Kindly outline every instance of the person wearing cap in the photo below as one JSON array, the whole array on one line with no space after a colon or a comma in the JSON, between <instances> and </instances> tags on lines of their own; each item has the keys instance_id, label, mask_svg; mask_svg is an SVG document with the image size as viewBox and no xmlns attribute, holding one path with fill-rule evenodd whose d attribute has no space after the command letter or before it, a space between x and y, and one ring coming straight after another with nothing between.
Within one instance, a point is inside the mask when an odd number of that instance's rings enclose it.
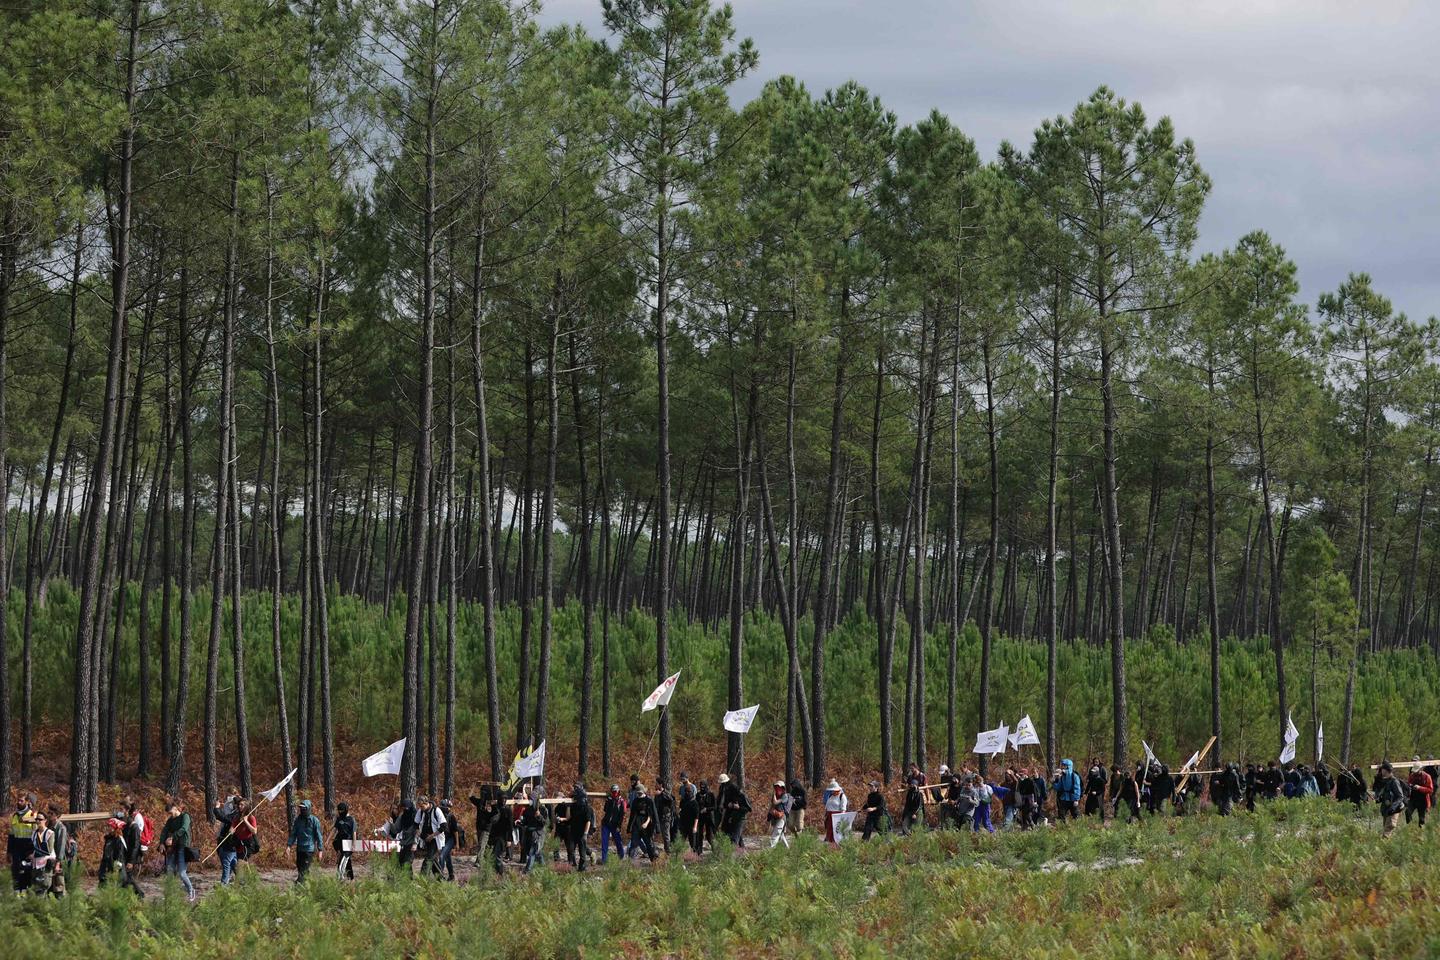
<instances>
[{"instance_id":1,"label":"person wearing cap","mask_svg":"<svg viewBox=\"0 0 1440 960\"><path fill-rule=\"evenodd\" d=\"M862 836L862 840L868 840L872 834L877 834L885 831L885 821L888 815L884 795L881 791L879 782L872 779L869 783L869 792L862 809L865 816Z\"/></svg>"},{"instance_id":2,"label":"person wearing cap","mask_svg":"<svg viewBox=\"0 0 1440 960\"><path fill-rule=\"evenodd\" d=\"M172 799L168 809L169 815L162 830L159 842L164 853L164 871L177 877L192 902L196 899L196 892L187 871L190 858L191 828L191 818L184 810L183 801L177 797Z\"/></svg>"},{"instance_id":3,"label":"person wearing cap","mask_svg":"<svg viewBox=\"0 0 1440 960\"><path fill-rule=\"evenodd\" d=\"M697 799L698 793L696 786L690 781L688 774L681 771L676 795L678 814L676 821L679 834L690 847L694 850L694 840L699 812Z\"/></svg>"},{"instance_id":4,"label":"person wearing cap","mask_svg":"<svg viewBox=\"0 0 1440 960\"><path fill-rule=\"evenodd\" d=\"M604 805L601 822L601 865L607 862L610 845L612 838L617 853L623 860L625 856L625 847L622 837L622 830L628 806L625 799L621 794L618 784L612 784Z\"/></svg>"},{"instance_id":5,"label":"person wearing cap","mask_svg":"<svg viewBox=\"0 0 1440 960\"><path fill-rule=\"evenodd\" d=\"M337 855L336 875L339 880L354 880L352 851L347 851L344 846L348 842L354 843L358 835L358 823L349 812L348 803L342 802L337 805L337 814L332 825L332 837L331 844Z\"/></svg>"},{"instance_id":6,"label":"person wearing cap","mask_svg":"<svg viewBox=\"0 0 1440 960\"><path fill-rule=\"evenodd\" d=\"M1434 782L1430 775L1419 765L1420 759L1418 755L1412 758L1415 763L1408 778L1409 790L1407 802L1404 814L1406 824L1410 823L1413 815L1418 817L1418 825L1423 828L1434 790Z\"/></svg>"},{"instance_id":7,"label":"person wearing cap","mask_svg":"<svg viewBox=\"0 0 1440 960\"><path fill-rule=\"evenodd\" d=\"M918 823L924 823L924 807L926 802L925 777L916 764L912 763L910 772L905 778L905 792L902 806L900 832L902 836L910 834ZM948 775L948 766L943 764L939 767L942 780Z\"/></svg>"},{"instance_id":8,"label":"person wearing cap","mask_svg":"<svg viewBox=\"0 0 1440 960\"><path fill-rule=\"evenodd\" d=\"M773 794L767 816L770 833L770 848L782 843L788 848L790 844L786 832L786 822L793 801L788 791L784 779L774 781Z\"/></svg>"},{"instance_id":9,"label":"person wearing cap","mask_svg":"<svg viewBox=\"0 0 1440 960\"><path fill-rule=\"evenodd\" d=\"M720 779L721 786L718 801L721 819L720 829L737 848L743 848L743 829L745 818L753 808L747 796L727 774L721 774Z\"/></svg>"},{"instance_id":10,"label":"person wearing cap","mask_svg":"<svg viewBox=\"0 0 1440 960\"><path fill-rule=\"evenodd\" d=\"M848 811L848 797L836 779L831 779L823 794L823 803L826 814L826 820L825 839L832 844L837 843L834 830L835 815Z\"/></svg>"},{"instance_id":11,"label":"person wearing cap","mask_svg":"<svg viewBox=\"0 0 1440 960\"><path fill-rule=\"evenodd\" d=\"M1393 774L1393 766L1387 761L1380 765L1374 785L1374 792L1382 818L1382 834L1388 837L1398 825L1400 817L1406 806L1404 790L1399 781Z\"/></svg>"},{"instance_id":12,"label":"person wearing cap","mask_svg":"<svg viewBox=\"0 0 1440 960\"><path fill-rule=\"evenodd\" d=\"M7 845L13 888L16 893L24 892L29 887L31 879L30 861L33 854L33 837L37 818L36 803L34 795L25 794L17 798L15 812L10 821Z\"/></svg>"},{"instance_id":13,"label":"person wearing cap","mask_svg":"<svg viewBox=\"0 0 1440 960\"><path fill-rule=\"evenodd\" d=\"M715 832L718 822L718 799L710 788L708 780L702 780L698 786L696 794L697 819L692 839L692 848L697 855L703 853L704 842L709 841L712 851L714 847Z\"/></svg>"},{"instance_id":14,"label":"person wearing cap","mask_svg":"<svg viewBox=\"0 0 1440 960\"><path fill-rule=\"evenodd\" d=\"M627 859L633 858L637 850L643 851L653 864L657 858L653 842L653 838L658 824L658 817L654 800L650 797L644 784L637 781L632 790L635 799L630 808L629 820L630 842L625 854Z\"/></svg>"},{"instance_id":15,"label":"person wearing cap","mask_svg":"<svg viewBox=\"0 0 1440 960\"><path fill-rule=\"evenodd\" d=\"M804 785L800 779L792 779L789 785L788 791L791 797L791 804L787 819L787 828L792 835L798 836L804 831L806 814L807 798L807 792Z\"/></svg>"},{"instance_id":16,"label":"person wearing cap","mask_svg":"<svg viewBox=\"0 0 1440 960\"><path fill-rule=\"evenodd\" d=\"M1085 782L1084 813L1087 817L1093 815L1099 817L1103 822L1104 816L1104 803L1107 786L1107 778L1105 768L1098 758L1092 756Z\"/></svg>"},{"instance_id":17,"label":"person wearing cap","mask_svg":"<svg viewBox=\"0 0 1440 960\"><path fill-rule=\"evenodd\" d=\"M323 830L319 819L313 814L311 800L301 800L299 812L292 826L287 842L287 848L294 848L297 873L296 883L306 880L312 861L318 857L323 857Z\"/></svg>"}]
</instances>

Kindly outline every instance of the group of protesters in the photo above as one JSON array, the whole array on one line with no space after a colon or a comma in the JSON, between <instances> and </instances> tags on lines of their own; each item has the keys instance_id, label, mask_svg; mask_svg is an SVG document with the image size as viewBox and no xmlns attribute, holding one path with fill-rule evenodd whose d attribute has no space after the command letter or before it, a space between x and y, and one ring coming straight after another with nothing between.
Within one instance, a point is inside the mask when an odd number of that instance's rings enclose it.
<instances>
[{"instance_id":1,"label":"group of protesters","mask_svg":"<svg viewBox=\"0 0 1440 960\"><path fill-rule=\"evenodd\" d=\"M934 783L912 762L899 786L898 823L880 780L868 780L864 801L855 809L841 784L832 778L819 794L819 830L831 844L857 833L863 841L893 830L905 836L923 827L993 833L998 829L1027 830L1059 820L1086 818L1139 820L1164 813L1187 814L1207 799L1221 816L1286 798L1328 797L1360 807L1374 799L1387 836L1403 821L1423 827L1440 774L1436 765L1382 763L1368 785L1358 767L1332 774L1327 765L1228 763L1213 771L1172 770L1152 757L1130 768L1091 759L1082 775L1070 758L1048 772L1039 764L1006 766L994 775L941 765ZM607 864L612 850L621 861L687 852L698 856L722 843L743 849L754 806L740 782L723 772L712 785L682 772L673 790L661 779L652 793L637 773L600 794L575 781L570 791L549 799L538 779L484 786L468 798L475 808L474 843L477 867L486 861L501 875L509 862L527 874L545 862L545 836L554 833L570 866L582 872L596 860L590 844L598 832L600 864ZM342 801L328 831L339 878L354 879L352 856L358 848L394 851L399 868L409 873L418 860L420 875L454 881L454 852L467 848L466 833L450 799L396 800L385 822L369 833L384 845L366 848L357 821ZM152 846L192 902L197 895L188 869L197 859L192 820L180 797L170 800L160 832L129 796L105 822L98 879L144 895L137 880ZM62 896L77 859L76 836L54 804L42 809L32 794L20 796L9 825L8 850L14 891ZM240 864L260 853L260 828L253 803L235 792L211 809L221 884L233 882ZM808 791L799 780L775 779L763 802L764 843L787 846L807 828ZM305 799L288 831L286 847L294 851L297 881L303 881L327 847L328 833Z\"/></svg>"}]
</instances>

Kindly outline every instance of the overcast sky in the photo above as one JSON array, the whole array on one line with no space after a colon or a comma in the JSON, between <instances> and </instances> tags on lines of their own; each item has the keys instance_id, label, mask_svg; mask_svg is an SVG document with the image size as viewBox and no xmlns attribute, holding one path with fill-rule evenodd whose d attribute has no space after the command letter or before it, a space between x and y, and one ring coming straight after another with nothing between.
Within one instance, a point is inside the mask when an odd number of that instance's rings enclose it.
<instances>
[{"instance_id":1,"label":"overcast sky","mask_svg":"<svg viewBox=\"0 0 1440 960\"><path fill-rule=\"evenodd\" d=\"M734 0L737 35L752 37L760 54L759 70L734 92L736 105L751 98L765 80L784 74L795 75L816 95L853 77L908 124L938 107L992 159L1002 139L1027 147L1040 119L1069 111L1102 83L1143 106L1151 119L1168 114L1181 137L1190 137L1214 184L1201 224L1201 249L1219 251L1253 228L1266 229L1297 261L1305 300L1337 286L1349 272L1369 272L1380 291L1417 321L1440 312L1440 9L1440 2L1361 1L1199 0L1189 3L1134 0ZM543 21L578 21L603 36L599 0L548 0Z\"/></svg>"}]
</instances>

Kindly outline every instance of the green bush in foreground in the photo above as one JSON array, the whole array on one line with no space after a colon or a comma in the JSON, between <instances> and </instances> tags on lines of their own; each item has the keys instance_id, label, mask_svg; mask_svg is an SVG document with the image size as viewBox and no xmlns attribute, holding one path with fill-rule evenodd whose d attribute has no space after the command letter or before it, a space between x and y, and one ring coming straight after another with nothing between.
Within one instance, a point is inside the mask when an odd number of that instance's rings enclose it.
<instances>
[{"instance_id":1,"label":"green bush in foreground","mask_svg":"<svg viewBox=\"0 0 1440 960\"><path fill-rule=\"evenodd\" d=\"M1099 831L1090 823L991 837L946 832L852 844L833 851L809 836L792 848L648 870L623 867L582 875L540 872L530 878L485 879L467 887L374 878L348 887L320 876L303 889L265 885L252 878L190 906L178 894L137 903L118 889L57 902L4 898L0 916L12 957L306 957L555 957L662 956L1015 957L1419 957L1440 954L1440 845L1430 833L1405 829L1382 841L1372 809L1359 816L1331 800L1269 804L1252 816L1167 818Z\"/></svg>"}]
</instances>

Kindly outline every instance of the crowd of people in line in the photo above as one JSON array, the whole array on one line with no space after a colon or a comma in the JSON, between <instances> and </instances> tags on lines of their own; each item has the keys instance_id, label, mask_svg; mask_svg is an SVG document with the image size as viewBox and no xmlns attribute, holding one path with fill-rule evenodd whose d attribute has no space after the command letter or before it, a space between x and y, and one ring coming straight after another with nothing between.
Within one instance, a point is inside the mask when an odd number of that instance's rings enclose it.
<instances>
[{"instance_id":1,"label":"crowd of people in line","mask_svg":"<svg viewBox=\"0 0 1440 960\"><path fill-rule=\"evenodd\" d=\"M1084 817L1136 820L1168 812L1185 815L1207 798L1221 816L1281 798L1328 797L1360 807L1374 799L1387 836L1403 821L1424 826L1440 771L1415 759L1403 777L1386 761L1367 785L1359 766L1333 774L1326 765L1229 763L1216 770L1171 772L1163 763L1141 761L1133 769L1091 760L1083 776L1069 758L1048 773L1039 765L1006 766L997 777L941 764L934 784L916 764L909 765L901 785L897 823L881 782L869 780L864 802L855 809L841 784L832 778L818 799L824 840L836 844L853 832L863 840L894 830L905 836L922 827L994 833L999 828L1031 829L1047 823ZM694 781L683 771L673 791L661 780L652 794L636 773L624 791L617 782L601 795L577 781L568 793L549 799L539 781L485 785L468 798L473 807L476 866L486 861L501 875L509 862L527 874L544 863L545 837L552 832L563 845L566 862L581 872L596 861L590 844L598 832L600 865L607 864L612 849L621 861L688 851L700 855L720 841L743 849L753 804L740 783L721 773L713 791L708 780ZM153 846L192 902L197 895L188 868L199 859L191 817L180 798L170 800L160 832L129 796L106 821L97 880L143 894L137 879ZM62 897L79 866L76 834L53 803L42 810L32 794L18 798L7 840L14 891ZM398 800L368 839L389 841L379 848L393 851L400 869L439 879L455 880L454 852L468 848L466 833L450 799ZM259 854L261 829L252 803L236 792L211 809L221 884L232 883L239 864ZM774 848L805 832L810 796L801 781L775 780L764 801L764 841ZM327 833L307 799L288 829L286 848L294 851L297 881L303 881L327 847ZM328 831L339 878L354 879L354 848L365 847L357 820L342 801ZM603 799L597 824L595 801Z\"/></svg>"}]
</instances>

